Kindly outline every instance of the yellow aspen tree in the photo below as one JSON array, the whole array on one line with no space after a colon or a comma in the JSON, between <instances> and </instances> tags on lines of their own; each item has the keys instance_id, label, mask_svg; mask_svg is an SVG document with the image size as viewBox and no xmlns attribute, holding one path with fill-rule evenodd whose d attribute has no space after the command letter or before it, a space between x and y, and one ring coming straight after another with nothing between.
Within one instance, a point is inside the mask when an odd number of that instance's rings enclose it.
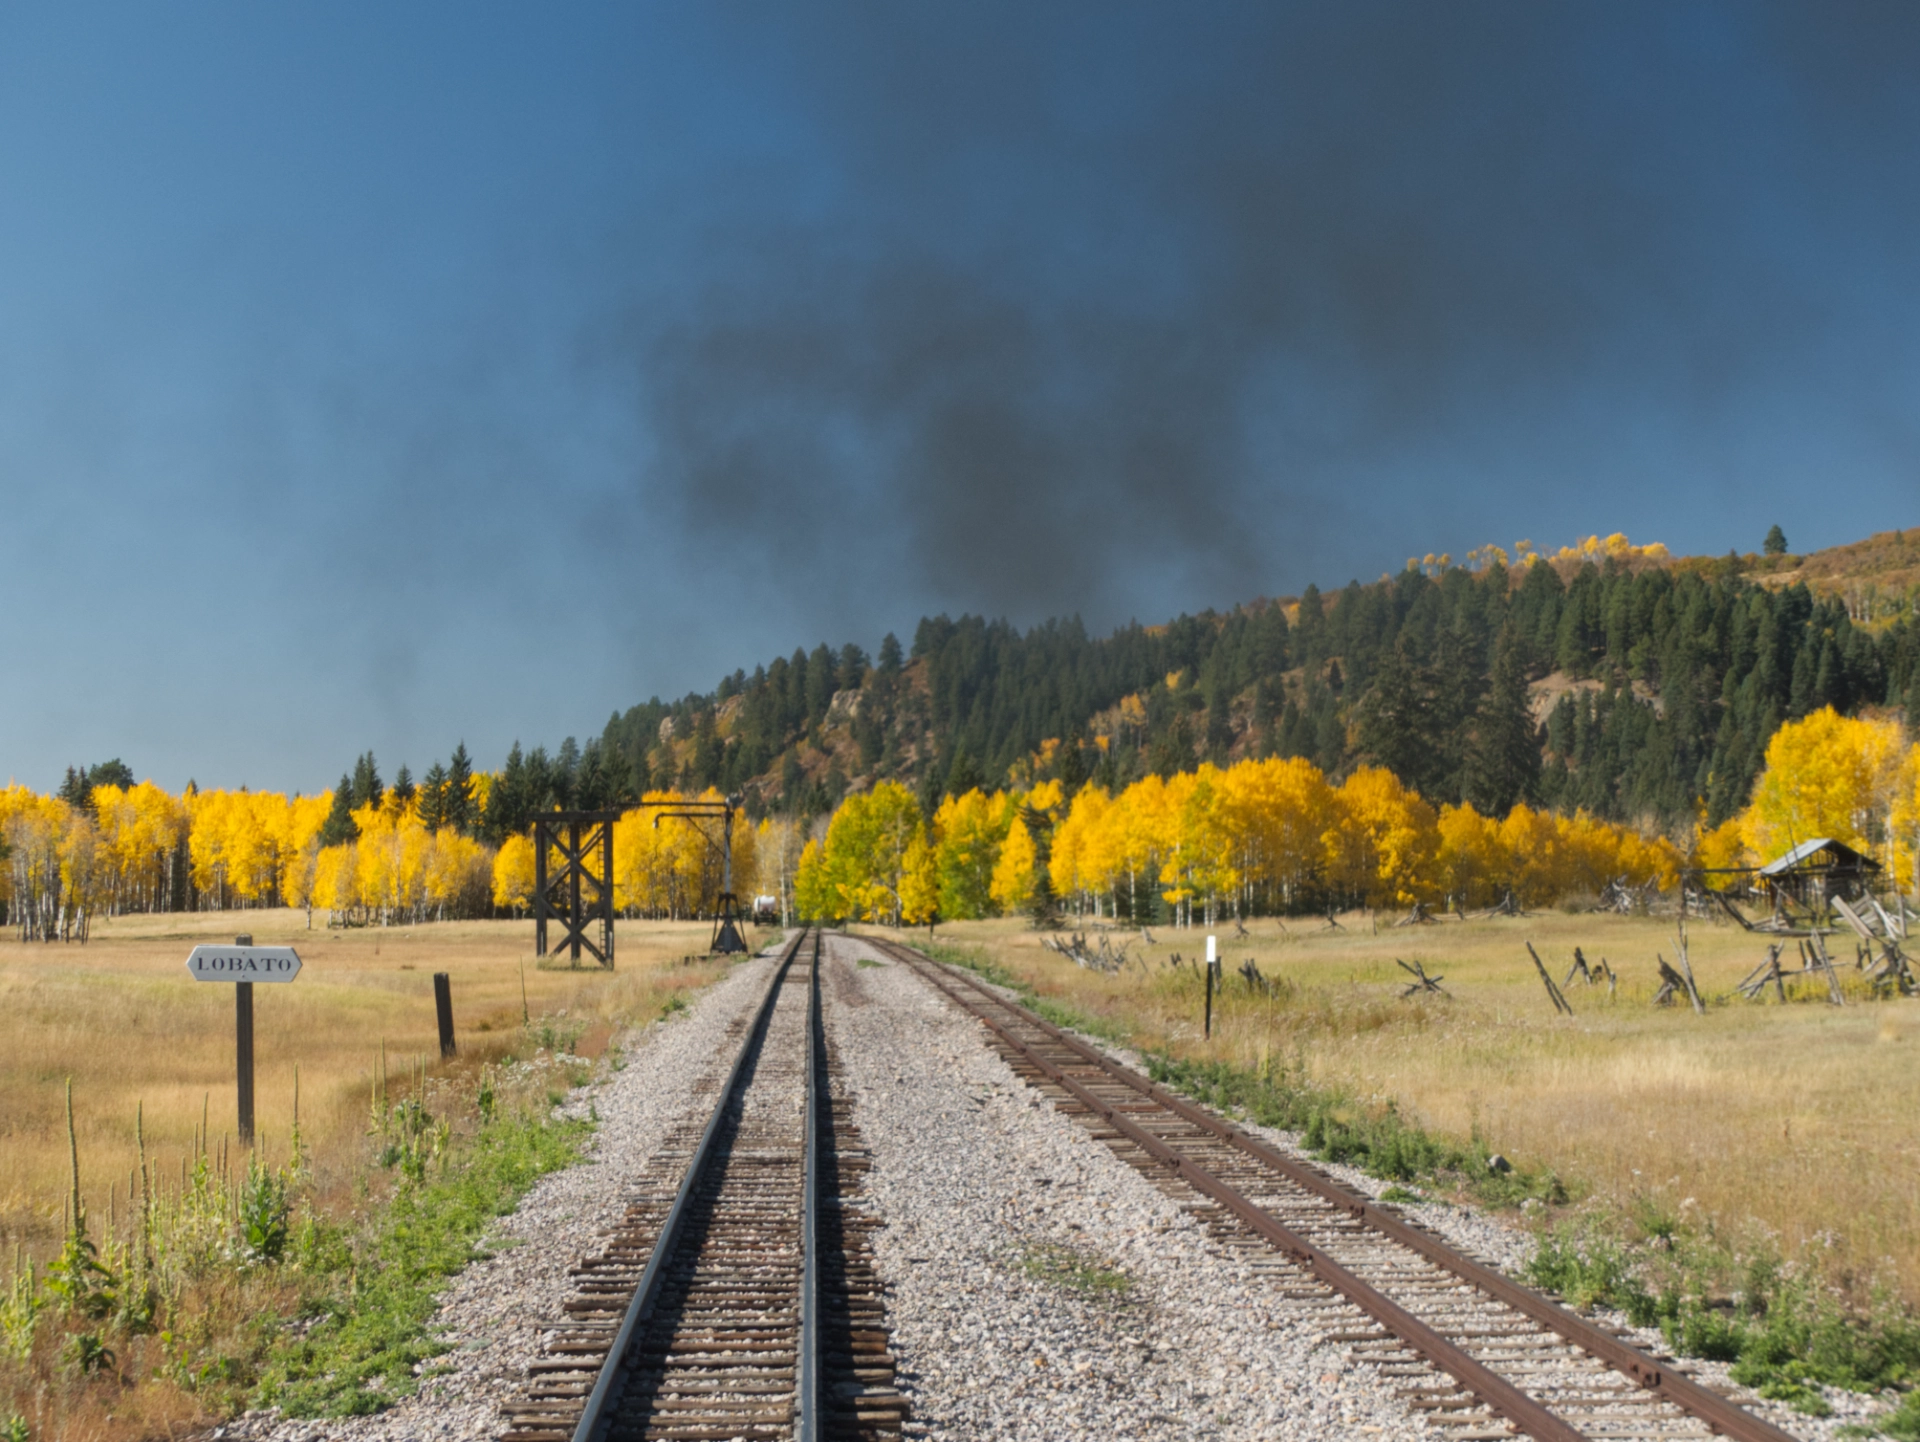
<instances>
[{"instance_id":1,"label":"yellow aspen tree","mask_svg":"<svg viewBox=\"0 0 1920 1442\"><path fill-rule=\"evenodd\" d=\"M616 910L625 915L646 914L651 908L652 895L650 883L654 842L649 813L637 809L624 813L614 824L614 901ZM504 843L495 864L496 879L508 844L515 839L526 843L527 887L532 885L533 861L531 841L521 836ZM495 905L511 904L500 900L496 884Z\"/></svg>"},{"instance_id":2,"label":"yellow aspen tree","mask_svg":"<svg viewBox=\"0 0 1920 1442\"><path fill-rule=\"evenodd\" d=\"M1362 766L1349 776L1337 792L1337 820L1331 848L1335 880L1371 906L1409 905L1434 893L1433 865L1438 851L1437 818L1431 806L1383 767Z\"/></svg>"},{"instance_id":3,"label":"yellow aspen tree","mask_svg":"<svg viewBox=\"0 0 1920 1442\"><path fill-rule=\"evenodd\" d=\"M189 839L190 879L192 886L213 909L225 909L228 904L227 881L231 802L227 793L218 790L200 792L189 799L190 834Z\"/></svg>"},{"instance_id":4,"label":"yellow aspen tree","mask_svg":"<svg viewBox=\"0 0 1920 1442\"><path fill-rule=\"evenodd\" d=\"M1743 818L1735 815L1713 829L1702 825L1696 829L1694 845L1690 861L1691 865L1712 870L1741 868L1753 864L1746 842Z\"/></svg>"},{"instance_id":5,"label":"yellow aspen tree","mask_svg":"<svg viewBox=\"0 0 1920 1442\"><path fill-rule=\"evenodd\" d=\"M1004 914L1020 913L1031 903L1034 892L1037 861L1037 850L1030 831L1023 819L1015 818L1000 846L990 881L989 890L990 899Z\"/></svg>"},{"instance_id":6,"label":"yellow aspen tree","mask_svg":"<svg viewBox=\"0 0 1920 1442\"><path fill-rule=\"evenodd\" d=\"M900 890L901 920L908 925L932 924L937 920L940 892L936 850L923 824L915 833L904 854Z\"/></svg>"},{"instance_id":7,"label":"yellow aspen tree","mask_svg":"<svg viewBox=\"0 0 1920 1442\"><path fill-rule=\"evenodd\" d=\"M1661 890L1670 889L1678 884L1680 870L1684 859L1678 848L1666 837L1647 838L1629 829L1615 828L1620 842L1615 865L1619 874L1624 874L1631 885L1642 885L1652 880Z\"/></svg>"},{"instance_id":8,"label":"yellow aspen tree","mask_svg":"<svg viewBox=\"0 0 1920 1442\"><path fill-rule=\"evenodd\" d=\"M1055 779L1043 782L1031 788L1021 799L1021 803L1025 808L1051 816L1062 808L1065 799L1063 783Z\"/></svg>"},{"instance_id":9,"label":"yellow aspen tree","mask_svg":"<svg viewBox=\"0 0 1920 1442\"><path fill-rule=\"evenodd\" d=\"M795 896L796 906L802 918L808 920L832 920L838 915L832 909L838 899L828 881L821 842L810 839L803 848L795 874Z\"/></svg>"},{"instance_id":10,"label":"yellow aspen tree","mask_svg":"<svg viewBox=\"0 0 1920 1442\"><path fill-rule=\"evenodd\" d=\"M5 833L10 869L10 923L20 929L22 940L55 940L65 935L70 908L61 853L68 827L70 807L57 797L42 797L24 788L9 788Z\"/></svg>"},{"instance_id":11,"label":"yellow aspen tree","mask_svg":"<svg viewBox=\"0 0 1920 1442\"><path fill-rule=\"evenodd\" d=\"M62 929L62 940L86 940L92 915L104 905L103 869L99 855L98 834L91 817L78 808L69 808L59 841L59 866L65 901Z\"/></svg>"},{"instance_id":12,"label":"yellow aspen tree","mask_svg":"<svg viewBox=\"0 0 1920 1442\"><path fill-rule=\"evenodd\" d=\"M1220 896L1237 890L1240 874L1234 863L1234 845L1223 813L1220 769L1204 763L1194 772L1181 774L1169 780L1166 787L1168 831L1165 836L1161 880L1172 885L1164 894L1166 900L1185 909L1187 922L1191 924L1191 902L1202 899L1204 924L1214 924Z\"/></svg>"},{"instance_id":13,"label":"yellow aspen tree","mask_svg":"<svg viewBox=\"0 0 1920 1442\"><path fill-rule=\"evenodd\" d=\"M322 849L316 856L312 900L312 905L328 911L334 924L351 919L364 909L357 889L358 867L356 843L350 841Z\"/></svg>"},{"instance_id":14,"label":"yellow aspen tree","mask_svg":"<svg viewBox=\"0 0 1920 1442\"><path fill-rule=\"evenodd\" d=\"M822 853L825 883L834 892L833 914L854 919L864 918L898 924L901 908L900 887L905 854L922 822L912 794L896 782L882 781L869 792L848 796L831 820Z\"/></svg>"},{"instance_id":15,"label":"yellow aspen tree","mask_svg":"<svg viewBox=\"0 0 1920 1442\"><path fill-rule=\"evenodd\" d=\"M758 848L761 832L743 813L736 817L732 839L733 863L733 890L744 908L751 908L758 871Z\"/></svg>"},{"instance_id":16,"label":"yellow aspen tree","mask_svg":"<svg viewBox=\"0 0 1920 1442\"><path fill-rule=\"evenodd\" d=\"M1573 870L1561 829L1550 812L1533 809L1522 803L1515 806L1501 824L1500 835L1505 883L1522 906L1537 906L1551 903L1569 888Z\"/></svg>"},{"instance_id":17,"label":"yellow aspen tree","mask_svg":"<svg viewBox=\"0 0 1920 1442\"><path fill-rule=\"evenodd\" d=\"M614 826L615 908L634 914L659 917L680 916L680 873L684 868L688 826L675 820L656 823L658 809L644 806L625 813ZM643 799L650 803L676 802L683 799L677 791L649 791Z\"/></svg>"},{"instance_id":18,"label":"yellow aspen tree","mask_svg":"<svg viewBox=\"0 0 1920 1442\"><path fill-rule=\"evenodd\" d=\"M1753 853L1767 860L1798 844L1818 838L1831 838L1872 854L1876 824L1886 822L1893 805L1902 755L1902 736L1896 723L1841 717L1830 706L1779 728L1768 743L1764 769L1743 819L1743 833Z\"/></svg>"},{"instance_id":19,"label":"yellow aspen tree","mask_svg":"<svg viewBox=\"0 0 1920 1442\"><path fill-rule=\"evenodd\" d=\"M512 835L505 840L493 859L491 883L492 904L522 914L532 906L535 879L534 848L531 839L523 835Z\"/></svg>"},{"instance_id":20,"label":"yellow aspen tree","mask_svg":"<svg viewBox=\"0 0 1920 1442\"><path fill-rule=\"evenodd\" d=\"M90 797L95 819L99 865L101 869L105 895L102 909L110 916L132 909L138 861L131 834L138 821L128 790L108 783L93 787Z\"/></svg>"},{"instance_id":21,"label":"yellow aspen tree","mask_svg":"<svg viewBox=\"0 0 1920 1442\"><path fill-rule=\"evenodd\" d=\"M961 796L947 796L936 813L937 859L940 887L939 914L952 920L987 916L992 906L991 883L1000 845L1012 820L1003 796L989 797L976 787Z\"/></svg>"},{"instance_id":22,"label":"yellow aspen tree","mask_svg":"<svg viewBox=\"0 0 1920 1442\"><path fill-rule=\"evenodd\" d=\"M1224 821L1243 857L1239 864L1244 873L1270 887L1279 906L1289 906L1302 888L1317 880L1325 868L1325 837L1333 820L1334 794L1320 769L1302 757L1241 762L1228 770L1223 783L1222 809Z\"/></svg>"},{"instance_id":23,"label":"yellow aspen tree","mask_svg":"<svg viewBox=\"0 0 1920 1442\"><path fill-rule=\"evenodd\" d=\"M1065 817L1055 826L1049 857L1049 878L1056 896L1073 898L1076 913L1091 905L1095 915L1100 915L1100 898L1110 887L1111 873L1099 868L1101 853L1099 833L1113 803L1107 790L1090 784L1076 793Z\"/></svg>"},{"instance_id":24,"label":"yellow aspen tree","mask_svg":"<svg viewBox=\"0 0 1920 1442\"><path fill-rule=\"evenodd\" d=\"M793 876L804 839L799 822L791 817L765 817L756 828L754 886L756 895L769 895L778 899L783 917L792 914Z\"/></svg>"},{"instance_id":25,"label":"yellow aspen tree","mask_svg":"<svg viewBox=\"0 0 1920 1442\"><path fill-rule=\"evenodd\" d=\"M311 924L319 851L319 833L331 809L332 797L330 791L309 797L294 797L288 805L281 886L282 896L288 906L307 911L309 928Z\"/></svg>"},{"instance_id":26,"label":"yellow aspen tree","mask_svg":"<svg viewBox=\"0 0 1920 1442\"><path fill-rule=\"evenodd\" d=\"M1439 841L1438 872L1445 896L1453 898L1460 909L1488 904L1498 899L1493 893L1496 882L1504 880L1505 868L1498 823L1480 814L1470 803L1442 806L1436 823Z\"/></svg>"},{"instance_id":27,"label":"yellow aspen tree","mask_svg":"<svg viewBox=\"0 0 1920 1442\"><path fill-rule=\"evenodd\" d=\"M1896 772L1893 803L1890 809L1889 828L1892 834L1893 860L1893 875L1896 885L1904 889L1910 886L1915 895L1920 895L1920 743L1907 748Z\"/></svg>"},{"instance_id":28,"label":"yellow aspen tree","mask_svg":"<svg viewBox=\"0 0 1920 1442\"><path fill-rule=\"evenodd\" d=\"M477 913L487 904L491 888L493 855L488 847L450 828L434 830L427 838L424 872L424 904L436 920L444 920L451 916Z\"/></svg>"},{"instance_id":29,"label":"yellow aspen tree","mask_svg":"<svg viewBox=\"0 0 1920 1442\"><path fill-rule=\"evenodd\" d=\"M1127 874L1129 915L1140 916L1148 892L1157 885L1162 866L1162 857L1170 853L1174 842L1174 814L1167 783L1157 775L1149 775L1127 788L1120 799L1119 859Z\"/></svg>"}]
</instances>

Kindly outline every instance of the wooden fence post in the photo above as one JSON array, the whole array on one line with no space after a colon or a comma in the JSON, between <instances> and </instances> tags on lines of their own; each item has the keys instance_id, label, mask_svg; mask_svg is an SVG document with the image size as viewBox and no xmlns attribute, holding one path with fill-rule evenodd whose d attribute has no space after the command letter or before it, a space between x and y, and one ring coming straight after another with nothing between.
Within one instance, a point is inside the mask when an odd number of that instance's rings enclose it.
<instances>
[{"instance_id":1,"label":"wooden fence post","mask_svg":"<svg viewBox=\"0 0 1920 1442\"><path fill-rule=\"evenodd\" d=\"M456 1056L456 1049L450 992L450 976L447 972L433 974L434 988L439 1036L440 1052L443 1060Z\"/></svg>"}]
</instances>

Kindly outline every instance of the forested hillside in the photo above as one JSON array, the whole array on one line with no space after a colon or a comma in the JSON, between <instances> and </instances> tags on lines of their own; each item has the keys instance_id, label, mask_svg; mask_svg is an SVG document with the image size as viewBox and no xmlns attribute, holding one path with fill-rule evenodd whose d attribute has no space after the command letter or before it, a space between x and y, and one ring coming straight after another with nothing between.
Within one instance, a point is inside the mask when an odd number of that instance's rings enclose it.
<instances>
[{"instance_id":1,"label":"forested hillside","mask_svg":"<svg viewBox=\"0 0 1920 1442\"><path fill-rule=\"evenodd\" d=\"M905 782L927 806L980 782L1097 779L1113 790L1141 777L1254 756L1304 756L1336 778L1367 762L1387 766L1435 803L1464 800L1495 814L1521 800L1666 828L1698 817L1720 822L1744 805L1770 735L1782 722L1830 705L1847 714L1884 706L1920 716L1920 529L1821 554L1679 558L1614 537L1548 556L1479 551L1464 566L1431 557L1381 581L1180 618L1093 638L1077 620L1055 620L1027 631L974 616L923 619L908 650L890 635L872 658L853 645L802 652L726 678L711 695L645 703L611 719L598 742L515 759L510 770L529 803L604 804L656 785L743 789L757 810L826 811L846 792L885 778Z\"/></svg>"}]
</instances>

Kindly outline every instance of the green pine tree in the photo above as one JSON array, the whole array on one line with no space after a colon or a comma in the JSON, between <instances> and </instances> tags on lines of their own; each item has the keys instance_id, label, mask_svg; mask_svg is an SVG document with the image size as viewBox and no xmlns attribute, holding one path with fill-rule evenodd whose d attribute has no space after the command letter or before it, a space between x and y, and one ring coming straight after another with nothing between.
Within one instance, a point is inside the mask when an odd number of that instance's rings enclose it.
<instances>
[{"instance_id":1,"label":"green pine tree","mask_svg":"<svg viewBox=\"0 0 1920 1442\"><path fill-rule=\"evenodd\" d=\"M1503 817L1515 803L1536 796L1541 772L1540 737L1530 711L1526 676L1519 659L1517 635L1507 629L1499 639L1490 687L1477 713L1473 735L1467 753L1463 775L1465 796L1484 814Z\"/></svg>"},{"instance_id":2,"label":"green pine tree","mask_svg":"<svg viewBox=\"0 0 1920 1442\"><path fill-rule=\"evenodd\" d=\"M471 836L476 831L479 820L471 793L472 769L471 760L462 740L455 747L445 773L445 801L443 807L444 825Z\"/></svg>"},{"instance_id":3,"label":"green pine tree","mask_svg":"<svg viewBox=\"0 0 1920 1442\"><path fill-rule=\"evenodd\" d=\"M373 752L370 750L357 759L351 780L351 794L353 806L357 808L368 806L378 807L384 799L385 789L379 773Z\"/></svg>"},{"instance_id":4,"label":"green pine tree","mask_svg":"<svg viewBox=\"0 0 1920 1442\"><path fill-rule=\"evenodd\" d=\"M984 787L984 778L977 764L967 750L963 747L955 751L948 773L946 783L946 795L961 796L971 790Z\"/></svg>"},{"instance_id":5,"label":"green pine tree","mask_svg":"<svg viewBox=\"0 0 1920 1442\"><path fill-rule=\"evenodd\" d=\"M324 847L342 844L356 839L359 833L357 824L352 815L354 804L354 782L351 774L343 774L333 793L330 811L318 834L319 843Z\"/></svg>"},{"instance_id":6,"label":"green pine tree","mask_svg":"<svg viewBox=\"0 0 1920 1442\"><path fill-rule=\"evenodd\" d=\"M517 739L509 750L504 768L489 793L484 816L480 820L480 830L487 840L497 846L511 836L524 834L530 826L535 805L527 763ZM449 767L449 789L451 798L453 769ZM464 749L455 753L458 759Z\"/></svg>"},{"instance_id":7,"label":"green pine tree","mask_svg":"<svg viewBox=\"0 0 1920 1442\"><path fill-rule=\"evenodd\" d=\"M447 771L442 763L435 761L419 785L417 814L422 824L430 831L437 831L447 826Z\"/></svg>"}]
</instances>

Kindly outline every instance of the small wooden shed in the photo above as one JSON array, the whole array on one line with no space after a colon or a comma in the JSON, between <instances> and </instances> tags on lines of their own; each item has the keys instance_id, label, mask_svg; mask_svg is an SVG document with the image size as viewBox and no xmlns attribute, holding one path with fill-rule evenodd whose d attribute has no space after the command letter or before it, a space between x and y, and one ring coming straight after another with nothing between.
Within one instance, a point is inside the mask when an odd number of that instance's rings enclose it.
<instances>
[{"instance_id":1,"label":"small wooden shed","mask_svg":"<svg viewBox=\"0 0 1920 1442\"><path fill-rule=\"evenodd\" d=\"M1784 900L1817 911L1824 911L1830 898L1837 897L1852 902L1867 893L1883 867L1879 862L1832 838L1817 838L1801 843L1758 870L1756 883L1776 905Z\"/></svg>"}]
</instances>

